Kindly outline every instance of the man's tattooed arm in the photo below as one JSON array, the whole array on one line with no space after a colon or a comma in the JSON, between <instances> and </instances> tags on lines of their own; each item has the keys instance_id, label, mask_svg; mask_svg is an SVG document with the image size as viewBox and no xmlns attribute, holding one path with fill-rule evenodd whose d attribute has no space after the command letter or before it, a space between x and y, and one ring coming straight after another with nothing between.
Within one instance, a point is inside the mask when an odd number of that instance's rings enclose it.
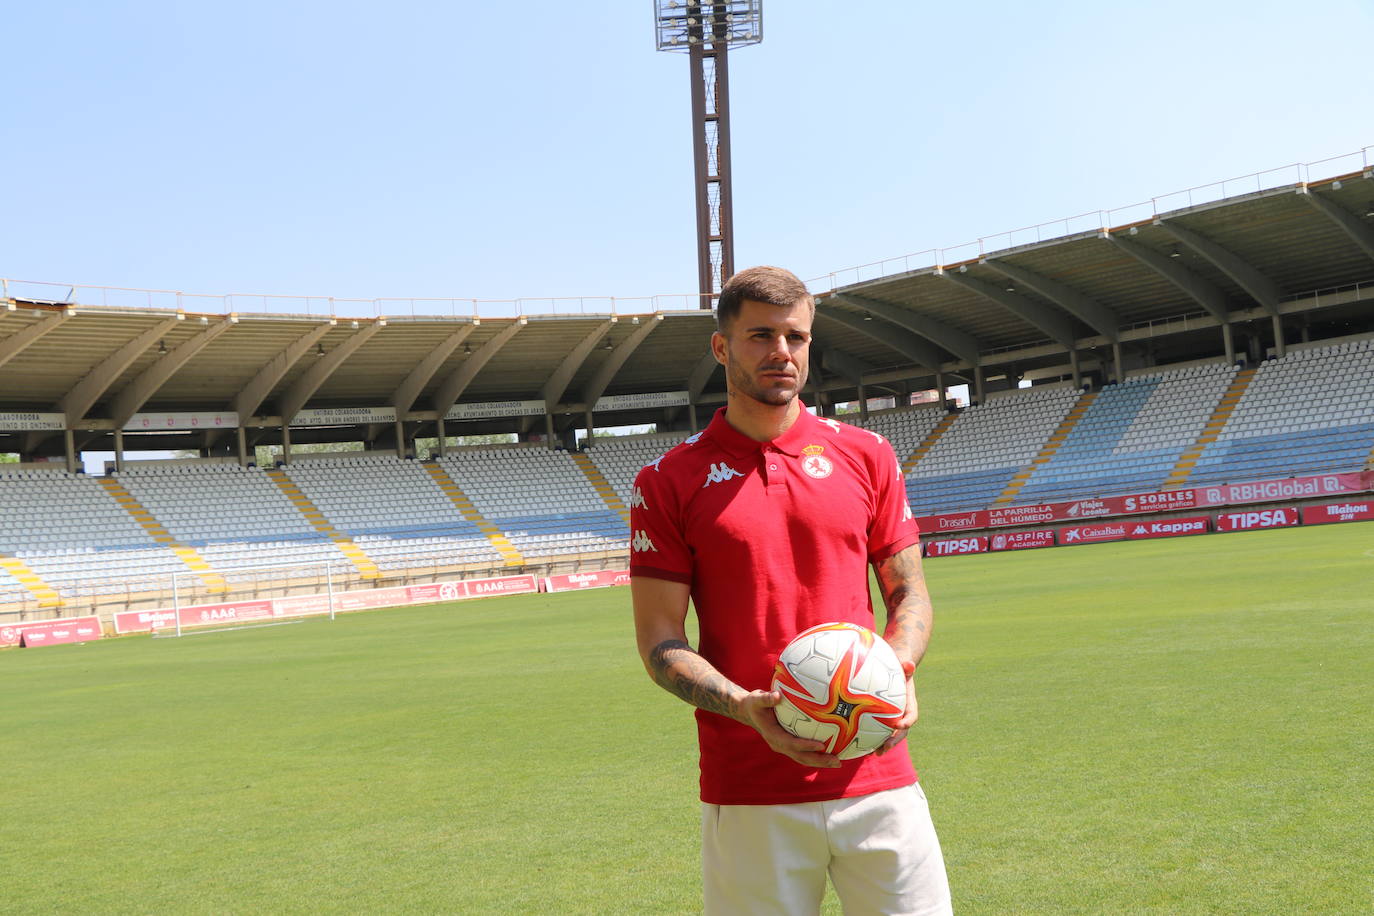
<instances>
[{"instance_id":1,"label":"man's tattooed arm","mask_svg":"<svg viewBox=\"0 0 1374 916\"><path fill-rule=\"evenodd\" d=\"M704 710L744 721L739 710L738 699L745 691L723 675L684 640L670 639L655 645L649 653L648 666L656 683L690 704Z\"/></svg>"},{"instance_id":2,"label":"man's tattooed arm","mask_svg":"<svg viewBox=\"0 0 1374 916\"><path fill-rule=\"evenodd\" d=\"M925 652L932 630L932 608L921 564L919 545L912 545L876 564L876 573L887 611L887 623L883 636L892 646L901 660L914 666L919 664Z\"/></svg>"}]
</instances>

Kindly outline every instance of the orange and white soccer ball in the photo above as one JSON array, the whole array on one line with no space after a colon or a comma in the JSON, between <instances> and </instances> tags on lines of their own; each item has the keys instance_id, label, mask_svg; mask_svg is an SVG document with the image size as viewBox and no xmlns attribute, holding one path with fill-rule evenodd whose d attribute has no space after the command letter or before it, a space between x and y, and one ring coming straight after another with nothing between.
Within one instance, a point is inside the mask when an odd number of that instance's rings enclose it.
<instances>
[{"instance_id":1,"label":"orange and white soccer ball","mask_svg":"<svg viewBox=\"0 0 1374 916\"><path fill-rule=\"evenodd\" d=\"M780 725L796 736L826 742L825 752L847 759L861 757L875 750L892 734L903 713L907 694L905 674L894 652L886 642L866 627L842 621L814 626L797 635L780 654L771 687L784 697L775 710Z\"/></svg>"}]
</instances>

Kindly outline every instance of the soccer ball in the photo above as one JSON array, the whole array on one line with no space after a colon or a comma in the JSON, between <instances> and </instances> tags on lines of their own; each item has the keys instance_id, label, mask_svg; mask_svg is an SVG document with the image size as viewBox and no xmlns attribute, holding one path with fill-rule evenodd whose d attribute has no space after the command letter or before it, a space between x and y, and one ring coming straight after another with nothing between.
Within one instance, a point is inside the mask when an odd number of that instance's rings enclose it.
<instances>
[{"instance_id":1,"label":"soccer ball","mask_svg":"<svg viewBox=\"0 0 1374 916\"><path fill-rule=\"evenodd\" d=\"M886 642L864 626L841 621L814 626L797 635L780 654L771 687L784 697L774 711L780 724L795 736L826 742L825 752L847 759L861 757L875 750L891 735L904 712L907 694L905 674L894 652Z\"/></svg>"}]
</instances>

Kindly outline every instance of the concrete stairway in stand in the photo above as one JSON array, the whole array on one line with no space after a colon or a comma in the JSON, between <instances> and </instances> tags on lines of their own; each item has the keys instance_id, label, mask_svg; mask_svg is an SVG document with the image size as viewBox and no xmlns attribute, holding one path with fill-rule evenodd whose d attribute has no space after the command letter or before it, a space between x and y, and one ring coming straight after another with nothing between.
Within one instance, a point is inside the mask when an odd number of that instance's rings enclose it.
<instances>
[{"instance_id":1,"label":"concrete stairway in stand","mask_svg":"<svg viewBox=\"0 0 1374 916\"><path fill-rule=\"evenodd\" d=\"M906 460L902 464L902 471L903 475L909 474L956 420L960 414L951 412L941 419L935 427Z\"/></svg>"},{"instance_id":2,"label":"concrete stairway in stand","mask_svg":"<svg viewBox=\"0 0 1374 916\"><path fill-rule=\"evenodd\" d=\"M587 455L580 452L575 452L570 454L574 462L601 497L606 506L617 513L625 522L628 527L629 521L629 510Z\"/></svg>"},{"instance_id":3,"label":"concrete stairway in stand","mask_svg":"<svg viewBox=\"0 0 1374 916\"><path fill-rule=\"evenodd\" d=\"M1206 446L1217 439L1254 376L1256 370L1252 368L1239 371L1217 405L1195 444L1183 452L1161 488L1166 491L1181 488L1187 481Z\"/></svg>"},{"instance_id":4,"label":"concrete stairway in stand","mask_svg":"<svg viewBox=\"0 0 1374 916\"><path fill-rule=\"evenodd\" d=\"M104 490L158 543L175 553L186 567L200 578L209 592L219 593L228 591L227 583L194 548L178 543L146 507L134 497L116 479L105 477L97 480Z\"/></svg>"},{"instance_id":5,"label":"concrete stairway in stand","mask_svg":"<svg viewBox=\"0 0 1374 916\"><path fill-rule=\"evenodd\" d=\"M30 592L36 600L39 608L57 608L63 604L57 592L49 585L20 558L8 556L0 556L0 568L4 568L7 572Z\"/></svg>"},{"instance_id":6,"label":"concrete stairway in stand","mask_svg":"<svg viewBox=\"0 0 1374 916\"><path fill-rule=\"evenodd\" d=\"M267 475L299 510L306 519L316 530L329 538L335 545L353 564L363 579L376 579L380 577L380 571L375 562L345 534L336 530L309 498L305 496L281 469L266 470Z\"/></svg>"},{"instance_id":7,"label":"concrete stairway in stand","mask_svg":"<svg viewBox=\"0 0 1374 916\"><path fill-rule=\"evenodd\" d=\"M1066 440L1096 398L1098 393L1094 391L1084 393L1076 403L1027 468L1015 474L1002 493L993 501L994 506L1014 501L1021 488L1028 482L1038 468L1050 461Z\"/></svg>"},{"instance_id":8,"label":"concrete stairway in stand","mask_svg":"<svg viewBox=\"0 0 1374 916\"><path fill-rule=\"evenodd\" d=\"M526 563L523 556L502 532L479 512L457 484L438 463L427 462L423 466L426 471L459 511L463 518L476 526L503 558L506 566L522 566Z\"/></svg>"}]
</instances>

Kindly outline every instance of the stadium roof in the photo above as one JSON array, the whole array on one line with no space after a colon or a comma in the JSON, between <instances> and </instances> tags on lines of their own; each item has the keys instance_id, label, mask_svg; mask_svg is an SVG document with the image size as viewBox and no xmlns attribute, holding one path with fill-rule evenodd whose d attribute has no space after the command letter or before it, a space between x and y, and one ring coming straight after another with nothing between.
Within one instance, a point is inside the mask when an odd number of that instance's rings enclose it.
<instances>
[{"instance_id":1,"label":"stadium roof","mask_svg":"<svg viewBox=\"0 0 1374 916\"><path fill-rule=\"evenodd\" d=\"M0 414L63 414L76 448L109 450L114 430L129 428L135 417L182 412L235 413L256 442L279 442L282 419L330 408L393 408L410 435L434 436L435 420L456 406L543 401L543 410L517 409L447 424L448 436L497 430L556 434L587 424L587 408L606 396L675 394L662 408L650 397L593 415L597 427L654 422L682 429L690 420L681 398L708 407L724 400L723 375L706 353L713 317L699 308L627 313L613 301L607 311L488 317L449 313L426 315L423 302L398 315L274 314L261 311L200 311L179 293L169 307L92 304L84 289L51 298L11 281L0 314ZM931 388L938 369L947 386L977 379L990 390L1013 385L1018 377L1049 381L1070 377L1073 352L1081 372L1100 381L1143 366L1218 357L1226 353L1221 327L1229 326L1237 352L1255 357L1274 347L1278 326L1288 341L1374 331L1374 168L1357 171L1312 182L1301 181L1145 215L1122 225L1094 225L1052 238L965 254L961 260L909 268L910 259L880 264L819 294L812 379L831 402L854 399L862 383L868 397ZM293 441L367 441L392 448L395 424L373 421L323 426L292 436ZM60 429L0 430L0 450L32 455L62 455L65 437ZM144 437L137 448L232 448L222 429Z\"/></svg>"}]
</instances>

